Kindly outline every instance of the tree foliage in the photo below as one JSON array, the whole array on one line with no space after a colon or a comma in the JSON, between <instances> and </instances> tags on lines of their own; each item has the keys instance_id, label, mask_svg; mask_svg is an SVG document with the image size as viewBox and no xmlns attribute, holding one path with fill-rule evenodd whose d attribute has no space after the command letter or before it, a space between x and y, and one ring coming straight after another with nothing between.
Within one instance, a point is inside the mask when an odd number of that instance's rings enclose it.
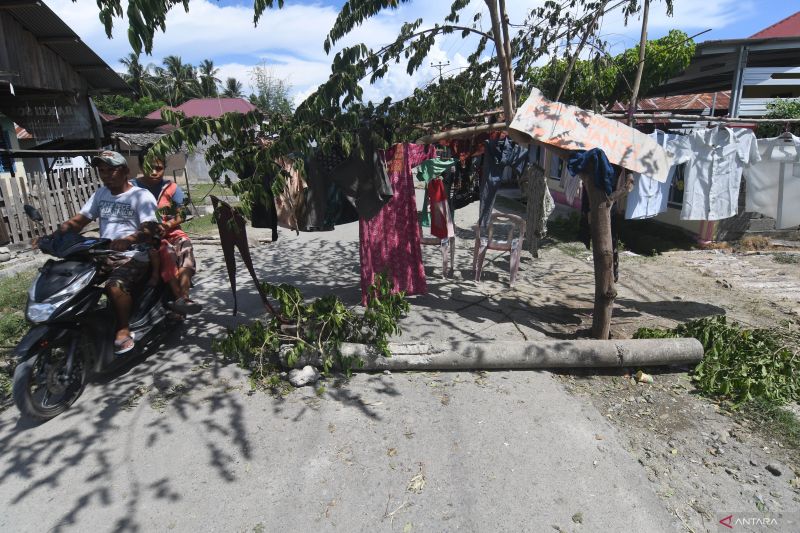
<instances>
[{"instance_id":1,"label":"tree foliage","mask_svg":"<svg viewBox=\"0 0 800 533\"><path fill-rule=\"evenodd\" d=\"M767 103L767 118L782 119L800 119L800 99L784 99L778 98ZM766 137L776 136L787 130L797 135L800 135L800 124L795 123L791 124L787 123L785 127L778 124L765 124L759 126L759 135Z\"/></svg>"},{"instance_id":2,"label":"tree foliage","mask_svg":"<svg viewBox=\"0 0 800 533\"><path fill-rule=\"evenodd\" d=\"M606 109L617 101L625 101L629 98L639 61L639 45L612 57L599 50L594 51L589 59L579 59L576 63L560 100L563 102L598 111ZM673 30L662 38L648 41L646 47L646 58L640 90L640 94L646 94L653 88L663 83L686 68L694 54L695 44L683 31ZM524 77L525 85L538 87L548 98L554 98L566 72L569 60L563 58L554 60L543 66L531 68Z\"/></svg>"},{"instance_id":3,"label":"tree foliage","mask_svg":"<svg viewBox=\"0 0 800 533\"><path fill-rule=\"evenodd\" d=\"M464 116L496 108L501 93L497 74L500 65L493 51L504 42L503 36L486 30L480 14L464 14L470 3L466 0L454 0L448 15L440 22L425 25L420 18L404 23L396 38L385 46L373 50L363 43L346 46L334 53L333 48L356 27L385 10L394 10L409 0L348 0L342 7L324 43L325 50L332 54L329 77L288 116L266 121L260 112L251 113L242 119L187 119L167 113L179 127L173 134L162 138L160 149L200 143L207 134L222 142L228 137L239 138L230 144L240 147L224 154L206 153L213 168L218 169L254 164L264 168L269 162L291 154L305 154L313 149L350 151L363 149L363 141L368 138L379 148L400 140L410 140L423 123L457 124ZM510 53L515 79L521 80L541 57L552 52L555 43L573 40L585 31L595 38L597 17L608 9L608 0L572 0L565 2L547 1L532 10L510 39ZM463 38L474 37L465 73L433 83L400 101L364 102L363 83L374 83L386 75L391 65L405 63L405 72L414 73L423 65L438 36L456 33ZM128 5L129 37L135 50L151 51L155 32L166 30L166 13L178 4L188 11L191 1L162 0L158 2L131 0ZM102 21L110 32L115 17L122 15L118 0L98 0ZM613 5L626 19L641 10L641 0L624 0ZM266 9L283 6L281 1L256 0L254 4L254 23ZM242 130L241 120L259 129L258 136ZM259 142L256 156L247 142ZM667 10L671 10L673 0L664 0Z\"/></svg>"},{"instance_id":4,"label":"tree foliage","mask_svg":"<svg viewBox=\"0 0 800 533\"><path fill-rule=\"evenodd\" d=\"M148 96L135 99L119 95L100 95L92 98L101 113L120 116L138 117L140 118L167 105L163 100L155 100Z\"/></svg>"},{"instance_id":5,"label":"tree foliage","mask_svg":"<svg viewBox=\"0 0 800 533\"><path fill-rule=\"evenodd\" d=\"M290 115L293 110L293 105L290 94L292 88L288 81L280 78L263 62L252 69L251 74L251 80L256 92L249 97L250 102L267 115Z\"/></svg>"}]
</instances>

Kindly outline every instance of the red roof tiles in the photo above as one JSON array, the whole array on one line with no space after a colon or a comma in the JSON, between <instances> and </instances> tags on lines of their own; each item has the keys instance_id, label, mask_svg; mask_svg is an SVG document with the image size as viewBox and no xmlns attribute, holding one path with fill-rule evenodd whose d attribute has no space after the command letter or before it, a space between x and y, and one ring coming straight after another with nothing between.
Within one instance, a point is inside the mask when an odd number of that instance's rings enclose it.
<instances>
[{"instance_id":1,"label":"red roof tiles","mask_svg":"<svg viewBox=\"0 0 800 533\"><path fill-rule=\"evenodd\" d=\"M752 39L786 37L800 37L800 10L798 12L764 29L750 37Z\"/></svg>"},{"instance_id":2,"label":"red roof tiles","mask_svg":"<svg viewBox=\"0 0 800 533\"><path fill-rule=\"evenodd\" d=\"M188 117L203 117L216 118L225 113L231 112L246 113L257 109L246 100L241 98L203 98L189 100L178 106L175 109L182 112ZM145 118L157 119L161 118L161 110L159 109L147 115Z\"/></svg>"}]
</instances>

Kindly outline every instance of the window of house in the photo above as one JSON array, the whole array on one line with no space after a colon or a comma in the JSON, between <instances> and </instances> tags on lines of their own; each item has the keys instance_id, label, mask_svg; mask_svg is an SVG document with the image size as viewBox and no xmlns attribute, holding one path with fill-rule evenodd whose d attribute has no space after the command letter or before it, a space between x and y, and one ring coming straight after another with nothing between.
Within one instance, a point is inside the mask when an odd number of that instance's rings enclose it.
<instances>
[{"instance_id":1,"label":"window of house","mask_svg":"<svg viewBox=\"0 0 800 533\"><path fill-rule=\"evenodd\" d=\"M556 180L560 181L563 172L564 166L564 161L556 155L552 154L550 156L550 163L548 173L550 178Z\"/></svg>"},{"instance_id":2,"label":"window of house","mask_svg":"<svg viewBox=\"0 0 800 533\"><path fill-rule=\"evenodd\" d=\"M677 166L674 177L670 186L668 201L668 206L677 209L681 209L683 205L685 182L685 173L686 163Z\"/></svg>"},{"instance_id":3,"label":"window of house","mask_svg":"<svg viewBox=\"0 0 800 533\"><path fill-rule=\"evenodd\" d=\"M6 154L0 154L0 172L15 173L15 166L14 159L10 156ZM0 136L0 149L10 149L12 148L10 140L8 133L4 131Z\"/></svg>"}]
</instances>

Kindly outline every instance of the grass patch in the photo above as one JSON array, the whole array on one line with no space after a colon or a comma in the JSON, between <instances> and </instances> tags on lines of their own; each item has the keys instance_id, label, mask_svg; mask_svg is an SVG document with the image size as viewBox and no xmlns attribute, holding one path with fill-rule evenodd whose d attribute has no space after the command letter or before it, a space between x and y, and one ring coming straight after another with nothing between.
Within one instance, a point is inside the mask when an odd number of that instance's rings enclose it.
<instances>
[{"instance_id":1,"label":"grass patch","mask_svg":"<svg viewBox=\"0 0 800 533\"><path fill-rule=\"evenodd\" d=\"M757 429L779 440L785 448L792 451L795 456L800 456L800 421L790 410L757 400L746 405L741 411L741 416L755 425Z\"/></svg>"},{"instance_id":2,"label":"grass patch","mask_svg":"<svg viewBox=\"0 0 800 533\"><path fill-rule=\"evenodd\" d=\"M0 279L0 409L7 405L11 393L12 379L16 361L11 356L11 351L27 329L27 325L24 315L24 311L27 300L27 291L37 272L35 269Z\"/></svg>"},{"instance_id":3,"label":"grass patch","mask_svg":"<svg viewBox=\"0 0 800 533\"><path fill-rule=\"evenodd\" d=\"M207 215L194 217L192 220L182 223L181 227L186 233L193 234L207 235L216 232L217 228L215 223L213 222L213 218L211 214Z\"/></svg>"},{"instance_id":4,"label":"grass patch","mask_svg":"<svg viewBox=\"0 0 800 533\"><path fill-rule=\"evenodd\" d=\"M777 253L772 255L772 258L774 262L782 264L800 264L800 254L795 254Z\"/></svg>"},{"instance_id":5,"label":"grass patch","mask_svg":"<svg viewBox=\"0 0 800 533\"><path fill-rule=\"evenodd\" d=\"M235 196L234 192L230 189L220 184L206 183L199 183L197 184L192 184L189 190L192 201L196 204L210 204L211 202L209 195L212 194L215 196Z\"/></svg>"},{"instance_id":6,"label":"grass patch","mask_svg":"<svg viewBox=\"0 0 800 533\"><path fill-rule=\"evenodd\" d=\"M571 211L568 216L563 216L547 220L547 227L548 237L559 242L577 242L580 216L576 211Z\"/></svg>"},{"instance_id":7,"label":"grass patch","mask_svg":"<svg viewBox=\"0 0 800 533\"><path fill-rule=\"evenodd\" d=\"M619 251L628 250L640 255L651 256L657 255L668 251L693 249L697 247L694 238L680 228L675 228L650 220L619 220ZM568 215L548 220L548 237L557 242L578 242L578 236L580 216L577 211L572 211Z\"/></svg>"}]
</instances>

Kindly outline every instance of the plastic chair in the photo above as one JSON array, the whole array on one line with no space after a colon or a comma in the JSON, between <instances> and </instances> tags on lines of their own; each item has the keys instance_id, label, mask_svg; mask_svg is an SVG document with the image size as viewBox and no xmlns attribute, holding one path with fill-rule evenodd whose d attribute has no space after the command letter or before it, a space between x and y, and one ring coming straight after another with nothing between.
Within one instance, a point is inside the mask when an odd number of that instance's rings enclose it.
<instances>
[{"instance_id":1,"label":"plastic chair","mask_svg":"<svg viewBox=\"0 0 800 533\"><path fill-rule=\"evenodd\" d=\"M483 264L487 250L510 251L510 283L514 284L519 267L526 226L525 220L519 216L500 213L493 213L490 218L486 237L482 236L478 223L472 227L475 232L475 241L473 259L473 269L475 276L475 281L479 281L483 268ZM493 240L495 225L510 225L508 240ZM513 236L516 229L518 236Z\"/></svg>"},{"instance_id":2,"label":"plastic chair","mask_svg":"<svg viewBox=\"0 0 800 533\"><path fill-rule=\"evenodd\" d=\"M441 239L432 235L427 236L421 235L421 244L439 246L442 254L442 278L447 278L451 272L454 265L455 249L455 237ZM448 255L449 257L449 264L448 261Z\"/></svg>"}]
</instances>

